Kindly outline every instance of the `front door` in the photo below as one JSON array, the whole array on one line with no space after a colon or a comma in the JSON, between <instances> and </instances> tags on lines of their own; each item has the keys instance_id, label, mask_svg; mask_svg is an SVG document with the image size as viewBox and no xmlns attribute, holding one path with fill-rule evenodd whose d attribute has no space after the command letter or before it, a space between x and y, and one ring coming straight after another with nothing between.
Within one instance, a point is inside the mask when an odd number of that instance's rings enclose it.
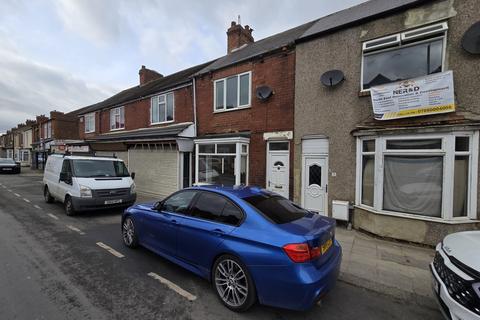
<instances>
[{"instance_id":1,"label":"front door","mask_svg":"<svg viewBox=\"0 0 480 320\"><path fill-rule=\"evenodd\" d=\"M327 193L328 183L327 156L312 156L304 158L303 183L303 205L306 209L315 211L323 215L327 215L326 211L328 198Z\"/></svg>"},{"instance_id":2,"label":"front door","mask_svg":"<svg viewBox=\"0 0 480 320\"><path fill-rule=\"evenodd\" d=\"M275 192L288 199L289 197L289 142L268 142L267 167L267 189L271 191Z\"/></svg>"}]
</instances>

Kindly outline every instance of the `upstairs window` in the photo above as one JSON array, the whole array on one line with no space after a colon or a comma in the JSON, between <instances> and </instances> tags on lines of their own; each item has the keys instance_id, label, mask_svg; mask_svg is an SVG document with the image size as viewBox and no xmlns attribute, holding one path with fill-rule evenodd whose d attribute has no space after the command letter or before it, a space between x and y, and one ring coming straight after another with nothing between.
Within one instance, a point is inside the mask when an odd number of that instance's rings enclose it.
<instances>
[{"instance_id":1,"label":"upstairs window","mask_svg":"<svg viewBox=\"0 0 480 320\"><path fill-rule=\"evenodd\" d=\"M89 113L91 114L86 114L84 117L85 129L85 133L88 133L95 132L95 113Z\"/></svg>"},{"instance_id":2,"label":"upstairs window","mask_svg":"<svg viewBox=\"0 0 480 320\"><path fill-rule=\"evenodd\" d=\"M52 137L52 128L51 121L49 121L43 124L44 138L45 139L47 139Z\"/></svg>"},{"instance_id":3,"label":"upstairs window","mask_svg":"<svg viewBox=\"0 0 480 320\"><path fill-rule=\"evenodd\" d=\"M444 71L444 50L446 43L446 33L448 28L446 23L440 23L373 40L368 41L363 43L362 71L361 90L368 90L373 86L419 77Z\"/></svg>"},{"instance_id":4,"label":"upstairs window","mask_svg":"<svg viewBox=\"0 0 480 320\"><path fill-rule=\"evenodd\" d=\"M116 130L125 128L125 125L124 106L116 108L110 110L110 129L112 130Z\"/></svg>"},{"instance_id":5,"label":"upstairs window","mask_svg":"<svg viewBox=\"0 0 480 320\"><path fill-rule=\"evenodd\" d=\"M214 83L214 111L216 112L220 111L233 110L232 109L249 107L251 102L251 72L248 72L217 80Z\"/></svg>"},{"instance_id":6,"label":"upstairs window","mask_svg":"<svg viewBox=\"0 0 480 320\"><path fill-rule=\"evenodd\" d=\"M153 97L152 96L151 103L151 124L170 122L174 121L174 92Z\"/></svg>"}]
</instances>

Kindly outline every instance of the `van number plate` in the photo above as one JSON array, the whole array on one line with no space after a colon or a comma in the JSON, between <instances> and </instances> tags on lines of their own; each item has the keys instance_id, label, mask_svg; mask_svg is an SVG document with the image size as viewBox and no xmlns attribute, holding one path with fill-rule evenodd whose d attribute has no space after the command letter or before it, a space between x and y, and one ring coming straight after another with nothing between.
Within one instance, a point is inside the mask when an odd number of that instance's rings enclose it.
<instances>
[{"instance_id":1,"label":"van number plate","mask_svg":"<svg viewBox=\"0 0 480 320\"><path fill-rule=\"evenodd\" d=\"M107 200L103 203L106 204L115 204L122 203L122 199L116 199L114 200Z\"/></svg>"},{"instance_id":2,"label":"van number plate","mask_svg":"<svg viewBox=\"0 0 480 320\"><path fill-rule=\"evenodd\" d=\"M328 251L328 250L332 245L333 242L331 238L329 239L322 245L321 246L321 253L323 254Z\"/></svg>"}]
</instances>

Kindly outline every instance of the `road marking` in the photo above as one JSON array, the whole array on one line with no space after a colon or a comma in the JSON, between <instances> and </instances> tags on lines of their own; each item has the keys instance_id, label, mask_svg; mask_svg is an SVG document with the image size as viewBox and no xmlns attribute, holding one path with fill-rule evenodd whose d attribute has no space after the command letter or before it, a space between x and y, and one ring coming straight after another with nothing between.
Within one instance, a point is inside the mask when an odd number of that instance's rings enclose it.
<instances>
[{"instance_id":1,"label":"road marking","mask_svg":"<svg viewBox=\"0 0 480 320\"><path fill-rule=\"evenodd\" d=\"M124 258L124 255L112 248L102 242L97 242L96 244L100 247L106 250L113 255L119 258Z\"/></svg>"},{"instance_id":2,"label":"road marking","mask_svg":"<svg viewBox=\"0 0 480 320\"><path fill-rule=\"evenodd\" d=\"M12 192L12 190L11 189L7 189L8 192Z\"/></svg>"},{"instance_id":3,"label":"road marking","mask_svg":"<svg viewBox=\"0 0 480 320\"><path fill-rule=\"evenodd\" d=\"M37 209L41 209L40 210L42 209L40 206L36 205L33 206Z\"/></svg>"},{"instance_id":4,"label":"road marking","mask_svg":"<svg viewBox=\"0 0 480 320\"><path fill-rule=\"evenodd\" d=\"M29 200L25 198L23 198L24 201L28 203L30 203L30 200Z\"/></svg>"},{"instance_id":5,"label":"road marking","mask_svg":"<svg viewBox=\"0 0 480 320\"><path fill-rule=\"evenodd\" d=\"M77 232L81 235L85 235L85 233L79 229L73 226L69 225L67 225L67 229L68 228L73 231Z\"/></svg>"},{"instance_id":6,"label":"road marking","mask_svg":"<svg viewBox=\"0 0 480 320\"><path fill-rule=\"evenodd\" d=\"M190 301L194 301L198 298L194 295L183 289L174 283L168 280L153 272L148 273L148 277L149 276L165 285L169 288L177 293Z\"/></svg>"},{"instance_id":7,"label":"road marking","mask_svg":"<svg viewBox=\"0 0 480 320\"><path fill-rule=\"evenodd\" d=\"M8 188L4 185L1 186L5 189Z\"/></svg>"},{"instance_id":8,"label":"road marking","mask_svg":"<svg viewBox=\"0 0 480 320\"><path fill-rule=\"evenodd\" d=\"M56 215L49 213L47 215L56 220L60 220L59 219Z\"/></svg>"},{"instance_id":9,"label":"road marking","mask_svg":"<svg viewBox=\"0 0 480 320\"><path fill-rule=\"evenodd\" d=\"M15 196L20 197L20 194L16 193L14 193Z\"/></svg>"}]
</instances>

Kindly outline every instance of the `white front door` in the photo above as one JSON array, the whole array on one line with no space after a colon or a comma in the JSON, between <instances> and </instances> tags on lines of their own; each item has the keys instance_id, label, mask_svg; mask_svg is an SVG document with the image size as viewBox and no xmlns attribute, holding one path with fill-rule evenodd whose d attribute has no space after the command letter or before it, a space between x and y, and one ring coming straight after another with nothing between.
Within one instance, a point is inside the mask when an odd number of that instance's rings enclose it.
<instances>
[{"instance_id":1,"label":"white front door","mask_svg":"<svg viewBox=\"0 0 480 320\"><path fill-rule=\"evenodd\" d=\"M267 162L267 189L277 193L288 199L289 197L289 142L270 142L268 147Z\"/></svg>"},{"instance_id":2,"label":"white front door","mask_svg":"<svg viewBox=\"0 0 480 320\"><path fill-rule=\"evenodd\" d=\"M303 180L303 206L307 209L318 212L322 215L328 215L326 211L328 198L327 192L328 176L327 164L328 162L326 156L310 156L308 157L304 157Z\"/></svg>"}]
</instances>

